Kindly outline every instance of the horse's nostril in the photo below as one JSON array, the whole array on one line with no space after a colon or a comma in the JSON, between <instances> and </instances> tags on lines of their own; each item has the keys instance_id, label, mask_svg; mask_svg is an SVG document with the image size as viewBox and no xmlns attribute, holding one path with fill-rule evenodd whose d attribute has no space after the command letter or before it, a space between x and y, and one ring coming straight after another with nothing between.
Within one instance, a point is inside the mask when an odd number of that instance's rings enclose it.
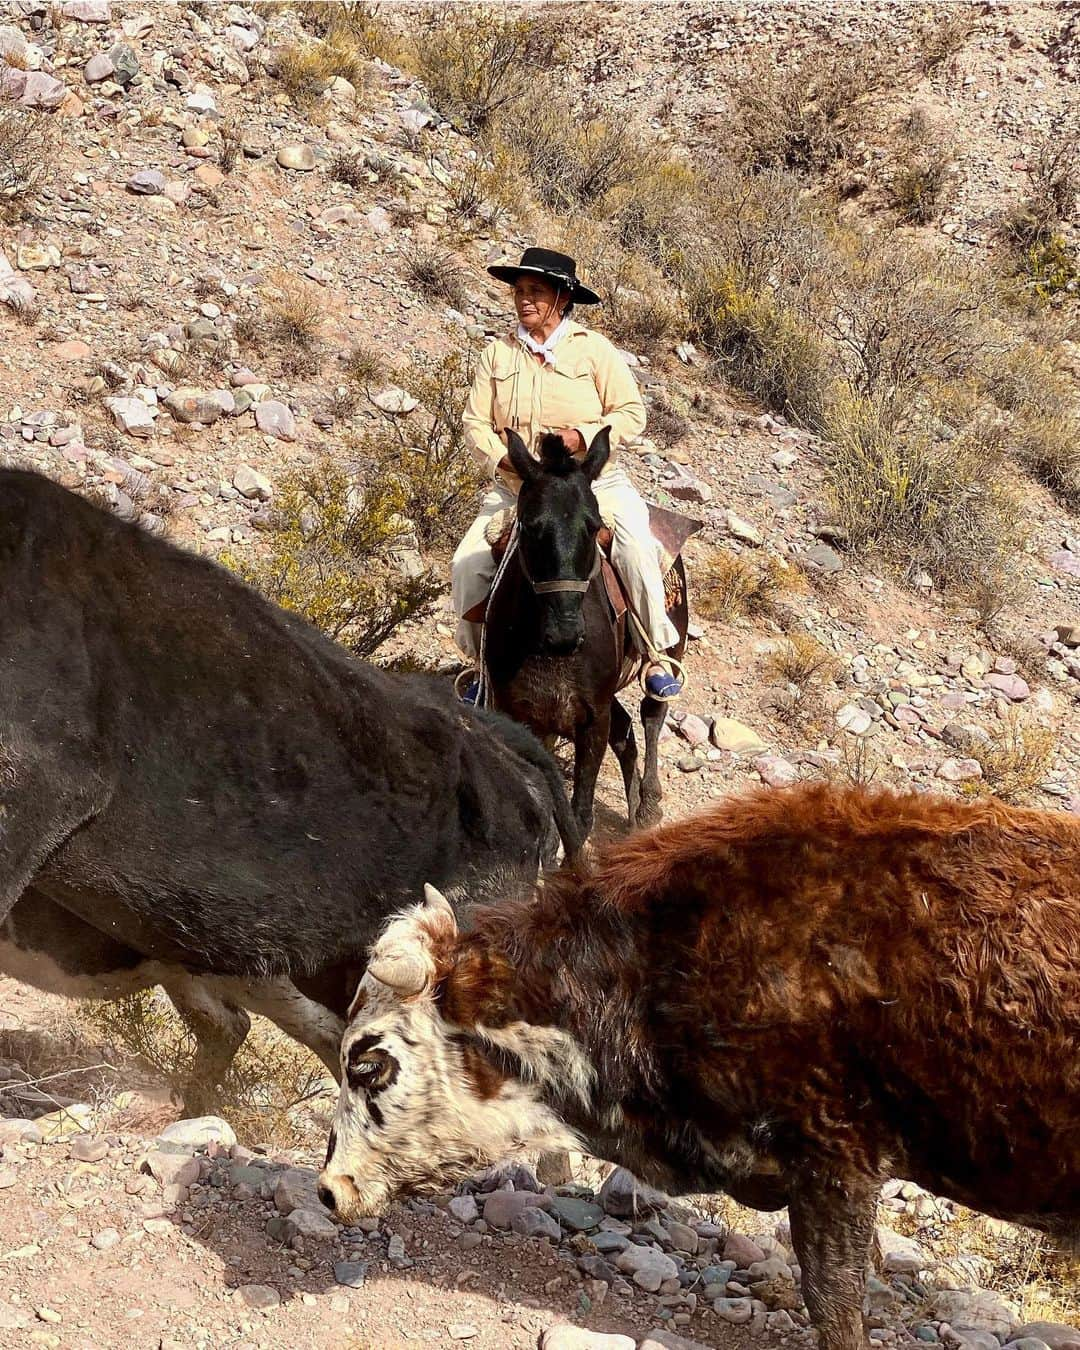
<instances>
[{"instance_id":1,"label":"horse's nostril","mask_svg":"<svg viewBox=\"0 0 1080 1350\"><path fill-rule=\"evenodd\" d=\"M317 1194L320 1201L329 1211L334 1212L336 1208L336 1203L334 1195L331 1189L327 1186L323 1184L319 1184L317 1188Z\"/></svg>"}]
</instances>

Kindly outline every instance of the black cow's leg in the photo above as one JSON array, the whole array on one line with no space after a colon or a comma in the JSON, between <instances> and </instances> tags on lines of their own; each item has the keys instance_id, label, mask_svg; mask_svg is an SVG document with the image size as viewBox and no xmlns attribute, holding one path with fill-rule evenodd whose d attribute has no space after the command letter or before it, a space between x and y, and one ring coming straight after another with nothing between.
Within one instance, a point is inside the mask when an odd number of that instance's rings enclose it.
<instances>
[{"instance_id":1,"label":"black cow's leg","mask_svg":"<svg viewBox=\"0 0 1080 1350\"><path fill-rule=\"evenodd\" d=\"M572 800L572 808L581 830L583 839L587 839L591 832L593 823L595 786L608 741L610 722L610 709L605 709L602 714L598 713L592 723L578 729L575 735L574 785Z\"/></svg>"},{"instance_id":2,"label":"black cow's leg","mask_svg":"<svg viewBox=\"0 0 1080 1350\"><path fill-rule=\"evenodd\" d=\"M640 805L641 789L641 780L637 765L638 754L632 719L618 700L614 699L611 704L610 717L609 743L619 762L623 777L628 809L628 816L631 826L636 824Z\"/></svg>"},{"instance_id":3,"label":"black cow's leg","mask_svg":"<svg viewBox=\"0 0 1080 1350\"><path fill-rule=\"evenodd\" d=\"M340 1052L345 1026L343 1019L329 1009L307 997L286 976L263 980L231 981L236 999L252 1011L273 1021L279 1028L312 1051L322 1061L337 1082L341 1079Z\"/></svg>"},{"instance_id":4,"label":"black cow's leg","mask_svg":"<svg viewBox=\"0 0 1080 1350\"><path fill-rule=\"evenodd\" d=\"M635 823L640 826L648 826L658 822L662 815L661 805L662 795L658 766L658 748L660 732L667 715L667 703L647 697L641 701L640 714L645 734L645 760L642 783L640 804Z\"/></svg>"},{"instance_id":5,"label":"black cow's leg","mask_svg":"<svg viewBox=\"0 0 1080 1350\"><path fill-rule=\"evenodd\" d=\"M867 1342L863 1331L862 1308L878 1186L868 1178L845 1178L843 1182L825 1177L807 1174L796 1178L791 1188L789 1211L792 1239L802 1272L802 1292L812 1320L819 1333L821 1350L860 1350Z\"/></svg>"},{"instance_id":6,"label":"black cow's leg","mask_svg":"<svg viewBox=\"0 0 1080 1350\"><path fill-rule=\"evenodd\" d=\"M195 1037L197 1047L189 1078L182 1088L184 1110L193 1115L207 1114L218 1101L218 1090L250 1029L250 1018L244 1009L228 1001L216 997L199 977L178 973L176 978L164 980L164 987L178 1014Z\"/></svg>"}]
</instances>

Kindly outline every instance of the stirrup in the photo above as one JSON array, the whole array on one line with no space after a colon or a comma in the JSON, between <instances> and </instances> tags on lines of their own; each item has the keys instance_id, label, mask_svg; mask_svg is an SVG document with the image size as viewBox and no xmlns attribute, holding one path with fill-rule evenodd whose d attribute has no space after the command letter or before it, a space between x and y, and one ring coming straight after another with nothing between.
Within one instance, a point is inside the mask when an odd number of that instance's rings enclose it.
<instances>
[{"instance_id":1,"label":"stirrup","mask_svg":"<svg viewBox=\"0 0 1080 1350\"><path fill-rule=\"evenodd\" d=\"M470 706L476 706L479 701L481 683L480 674L476 670L466 669L459 672L454 682L455 693L462 702Z\"/></svg>"},{"instance_id":2,"label":"stirrup","mask_svg":"<svg viewBox=\"0 0 1080 1350\"><path fill-rule=\"evenodd\" d=\"M681 697L685 687L685 669L682 663L670 656L666 656L648 663L671 667L649 676L644 675L647 665L643 665L642 670L641 686L647 697L659 702L671 702Z\"/></svg>"}]
</instances>

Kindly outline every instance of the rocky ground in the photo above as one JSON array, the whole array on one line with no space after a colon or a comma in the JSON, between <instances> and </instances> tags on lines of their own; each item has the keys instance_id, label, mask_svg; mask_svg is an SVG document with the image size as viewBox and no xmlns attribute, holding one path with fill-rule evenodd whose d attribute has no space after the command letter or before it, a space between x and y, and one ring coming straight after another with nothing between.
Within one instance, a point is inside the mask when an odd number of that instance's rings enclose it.
<instances>
[{"instance_id":1,"label":"rocky ground","mask_svg":"<svg viewBox=\"0 0 1080 1350\"><path fill-rule=\"evenodd\" d=\"M471 146L435 116L423 87L379 60L300 110L266 72L269 54L299 32L289 7L9 0L0 14L0 97L47 120L55 170L0 230L0 461L31 465L191 548L249 559L263 551L283 475L327 456L349 464L359 436L413 401L387 378L357 407L340 400L340 358L358 347L379 353L388 369L478 343L507 323L506 295L482 269L533 240L511 217L462 233L449 218L449 194ZM197 1154L190 1122L172 1139L157 1134L176 1111L110 1096L57 1120L25 1091L7 1094L0 1173L0 1344L390 1346L415 1342L563 1346L791 1345L807 1339L782 1216L722 1215L648 1199L632 1214L623 1183L582 1160L573 1183L550 1192L522 1171L440 1204L396 1211L370 1231L340 1231L320 1210L309 1185L317 1154L265 1155L217 1125ZM820 442L725 390L686 342L629 355L650 404L678 407L687 429L673 447L650 435L626 451L633 475L649 498L699 515L705 527L687 550L692 573L721 546L758 569L773 558L792 582L765 616L711 620L695 612L688 694L661 746L667 811L676 816L747 783L833 774L966 793L1026 771L1031 799L1053 809L1080 810L1080 522L1038 487L1027 488L1035 529L1017 568L1017 597L988 633L921 577L912 588L852 557L830 526ZM809 35L878 36L902 54L905 4L839 2L804 6L672 4L641 9L610 4L567 8L592 98L608 111L638 113L691 154L724 125L723 69L759 45L794 54ZM915 91L946 123L961 162L960 185L938 227L960 250L985 250L991 212L1016 189L1033 132L1055 127L1074 104L1079 42L1070 5L972 5L973 32L952 61ZM939 1260L932 1240L950 1224L951 1207L899 1185L883 1202L883 1219L929 1235L925 1251L885 1232L881 1275L868 1300L877 1341L956 1341L989 1350L1022 1332L1019 1305L964 1290L992 1280L984 1260ZM317 296L319 357L311 367L239 336L264 320L266 294L292 283ZM465 278L458 308L427 301L410 281L405 257L419 243L447 249ZM451 620L447 604L392 639L384 654L452 662ZM804 633L835 660L824 679L792 680L786 643ZM0 1003L18 1031L33 1027L45 1004L0 980ZM617 777L608 765L602 786L601 829L622 828ZM1080 1334L1045 1326L1021 1350L1061 1350ZM328 171L343 150L368 166L350 185ZM563 1322L612 1338L575 1340ZM427 560L446 573L445 545Z\"/></svg>"}]
</instances>

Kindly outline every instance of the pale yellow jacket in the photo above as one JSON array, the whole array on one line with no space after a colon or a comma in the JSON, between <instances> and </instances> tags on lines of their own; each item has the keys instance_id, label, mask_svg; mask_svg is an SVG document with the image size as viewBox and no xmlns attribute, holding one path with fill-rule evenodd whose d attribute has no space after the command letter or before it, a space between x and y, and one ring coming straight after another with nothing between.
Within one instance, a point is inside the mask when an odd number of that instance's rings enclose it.
<instances>
[{"instance_id":1,"label":"pale yellow jacket","mask_svg":"<svg viewBox=\"0 0 1080 1350\"><path fill-rule=\"evenodd\" d=\"M644 405L632 372L611 342L604 336L568 320L566 332L553 350L555 366L543 365L513 336L499 338L487 345L480 358L463 417L465 440L478 464L489 478L497 477L515 492L521 484L516 474L498 470L498 462L508 453L505 441L500 435L508 426L516 430L531 450L536 450L542 433L573 428L581 433L586 449L604 424L610 427L612 453L604 472L610 472L619 446L644 431L646 417Z\"/></svg>"}]
</instances>

